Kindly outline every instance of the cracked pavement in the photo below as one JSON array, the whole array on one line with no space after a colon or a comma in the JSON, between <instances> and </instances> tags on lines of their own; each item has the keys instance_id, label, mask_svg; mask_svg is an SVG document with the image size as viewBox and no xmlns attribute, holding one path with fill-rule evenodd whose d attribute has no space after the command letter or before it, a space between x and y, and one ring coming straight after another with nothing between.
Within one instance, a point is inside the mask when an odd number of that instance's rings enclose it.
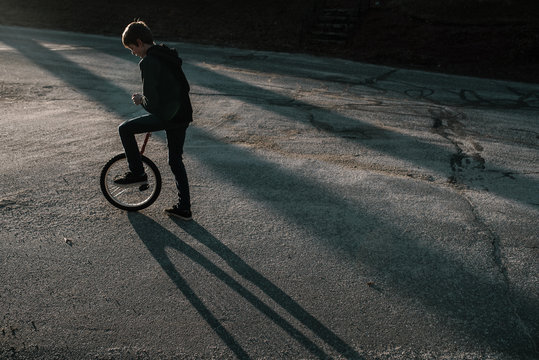
<instances>
[{"instance_id":1,"label":"cracked pavement","mask_svg":"<svg viewBox=\"0 0 539 360\"><path fill-rule=\"evenodd\" d=\"M538 278L539 85L451 76L356 63L342 60L174 43L184 61L184 70L191 84L195 118L186 140L185 161L192 188L194 222L184 223L166 217L161 210L176 199L162 133L150 140L147 155L159 165L164 179L163 192L156 203L140 213L126 213L109 206L99 191L98 176L105 161L122 151L116 128L125 119L143 113L129 98L141 87L137 63L117 38L0 26L1 173L0 208L0 358L190 358L519 359L536 358L539 319Z\"/></svg>"}]
</instances>

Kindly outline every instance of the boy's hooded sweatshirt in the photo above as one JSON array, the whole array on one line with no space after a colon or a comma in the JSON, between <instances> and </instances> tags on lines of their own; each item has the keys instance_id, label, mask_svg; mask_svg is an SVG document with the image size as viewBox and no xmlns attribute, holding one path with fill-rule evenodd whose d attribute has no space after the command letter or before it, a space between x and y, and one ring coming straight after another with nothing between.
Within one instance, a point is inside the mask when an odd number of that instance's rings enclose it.
<instances>
[{"instance_id":1,"label":"boy's hooded sweatshirt","mask_svg":"<svg viewBox=\"0 0 539 360\"><path fill-rule=\"evenodd\" d=\"M176 50L169 48L165 45L154 45L148 49L146 56L140 61L139 66L142 78L144 99L142 105L148 112L162 119L167 122L182 123L187 123L192 121L192 108L189 96L189 92L190 88L182 69L182 60L179 58Z\"/></svg>"}]
</instances>

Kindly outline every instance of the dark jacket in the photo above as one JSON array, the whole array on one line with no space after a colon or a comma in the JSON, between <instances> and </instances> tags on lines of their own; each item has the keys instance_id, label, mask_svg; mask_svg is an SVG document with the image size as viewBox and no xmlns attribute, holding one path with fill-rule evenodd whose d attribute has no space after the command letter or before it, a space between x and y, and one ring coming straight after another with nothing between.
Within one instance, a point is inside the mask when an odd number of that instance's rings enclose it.
<instances>
[{"instance_id":1,"label":"dark jacket","mask_svg":"<svg viewBox=\"0 0 539 360\"><path fill-rule=\"evenodd\" d=\"M146 56L139 63L143 85L143 94L145 98L142 105L148 112L161 118L167 122L174 123L184 123L192 121L192 108L189 96L190 87L181 67L183 61L179 58L176 50L169 48L165 45L155 45L148 49Z\"/></svg>"}]
</instances>

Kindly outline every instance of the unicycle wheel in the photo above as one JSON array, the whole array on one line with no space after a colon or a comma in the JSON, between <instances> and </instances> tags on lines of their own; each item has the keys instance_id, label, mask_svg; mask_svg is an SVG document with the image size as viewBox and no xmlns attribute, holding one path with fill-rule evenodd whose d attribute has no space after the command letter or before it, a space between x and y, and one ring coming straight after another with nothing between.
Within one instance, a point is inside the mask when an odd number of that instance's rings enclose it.
<instances>
[{"instance_id":1,"label":"unicycle wheel","mask_svg":"<svg viewBox=\"0 0 539 360\"><path fill-rule=\"evenodd\" d=\"M156 165L148 158L143 155L141 156L144 168L148 178L147 182L142 184L126 185L118 185L114 183L114 178L125 173L128 168L126 156L122 153L115 156L106 163L101 172L100 179L101 189L105 197L111 204L120 209L130 211L137 211L145 208L153 204L160 194L162 182L160 173Z\"/></svg>"}]
</instances>

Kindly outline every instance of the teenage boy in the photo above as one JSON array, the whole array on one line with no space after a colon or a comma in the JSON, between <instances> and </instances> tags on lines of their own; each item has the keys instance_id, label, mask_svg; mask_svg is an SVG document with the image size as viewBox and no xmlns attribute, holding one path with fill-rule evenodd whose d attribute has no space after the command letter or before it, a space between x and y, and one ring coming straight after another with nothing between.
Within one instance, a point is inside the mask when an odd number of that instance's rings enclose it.
<instances>
[{"instance_id":1,"label":"teenage boy","mask_svg":"<svg viewBox=\"0 0 539 360\"><path fill-rule=\"evenodd\" d=\"M141 183L146 181L147 177L144 171L138 146L136 141L135 134L165 130L169 152L168 156L169 164L174 175L178 192L178 203L171 208L164 210L169 214L185 220L192 220L189 186L185 167L182 160L183 149L186 131L192 119L192 108L189 96L190 87L181 67L183 61L178 56L177 51L164 45L156 45L151 31L143 21L136 21L129 24L125 29L122 35L122 42L125 47L131 50L132 54L141 58L139 65L141 73L143 88L143 94L136 93L132 95L132 100L135 105L141 105L149 114L134 118L123 122L118 128L129 166L129 171L115 179L115 183L121 185Z\"/></svg>"}]
</instances>

